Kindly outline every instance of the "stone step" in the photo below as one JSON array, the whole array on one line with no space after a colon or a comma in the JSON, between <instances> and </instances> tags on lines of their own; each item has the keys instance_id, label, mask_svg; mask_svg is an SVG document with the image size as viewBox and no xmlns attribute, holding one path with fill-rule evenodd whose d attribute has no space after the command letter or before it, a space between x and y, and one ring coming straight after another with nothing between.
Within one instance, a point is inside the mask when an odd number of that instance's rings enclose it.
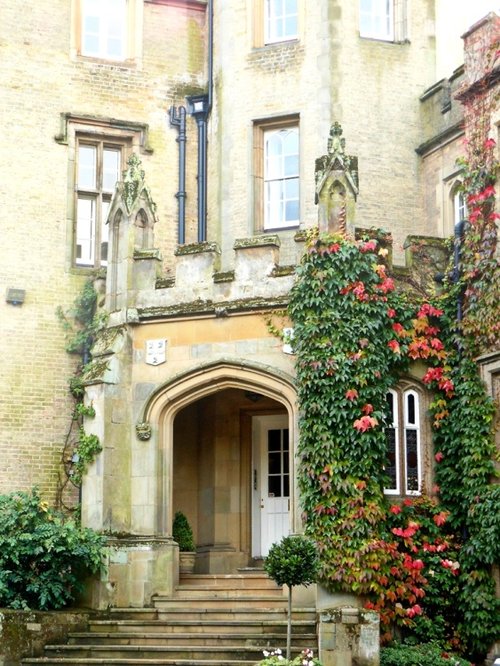
<instances>
[{"instance_id":1,"label":"stone step","mask_svg":"<svg viewBox=\"0 0 500 666\"><path fill-rule=\"evenodd\" d=\"M204 598L211 597L215 599L226 598L269 598L269 597L281 599L286 598L283 589L277 586L264 588L246 586L241 588L235 587L216 587L210 584L184 585L176 586L174 597L191 598ZM167 597L167 594L160 592L155 596L160 597Z\"/></svg>"},{"instance_id":2,"label":"stone step","mask_svg":"<svg viewBox=\"0 0 500 666\"><path fill-rule=\"evenodd\" d=\"M177 592L173 597L158 595L153 595L152 600L154 607L158 609L197 608L201 605L205 609L237 609L238 607L247 610L253 608L285 608L287 605L287 598L283 596L264 595L248 596L250 595L238 596L231 594L216 596L219 594L214 592L208 594L200 592L195 597L183 595Z\"/></svg>"},{"instance_id":3,"label":"stone step","mask_svg":"<svg viewBox=\"0 0 500 666\"><path fill-rule=\"evenodd\" d=\"M242 661L238 659L231 659L227 660L217 659L108 659L103 659L88 657L83 659L66 657L60 657L48 659L45 657L29 657L21 662L22 666L29 666L30 663L36 666L58 666L61 664L64 666L97 666L111 666L114 664L125 666L233 666L245 666L255 662Z\"/></svg>"},{"instance_id":4,"label":"stone step","mask_svg":"<svg viewBox=\"0 0 500 666\"><path fill-rule=\"evenodd\" d=\"M280 607L237 607L226 605L221 608L218 604L214 607L206 607L200 602L192 607L187 607L176 605L164 608L142 609L134 609L114 608L110 609L110 619L133 620L147 621L156 620L167 622L178 620L200 621L207 620L222 620L244 622L257 620L262 622L279 619L286 619L286 607ZM294 608L292 615L293 620L302 620L315 621L316 614L314 608Z\"/></svg>"},{"instance_id":5,"label":"stone step","mask_svg":"<svg viewBox=\"0 0 500 666\"><path fill-rule=\"evenodd\" d=\"M196 633L207 634L221 632L225 634L237 633L244 634L258 631L260 634L275 633L286 634L287 626L287 619L259 620L248 620L243 623L236 620L214 620L193 621L187 620L172 620L167 623L160 620L98 620L89 622L89 629L96 634L101 632L118 634L125 633L161 633L167 631L171 634L180 633ZM308 620L293 620L293 634L314 633L316 627L315 616Z\"/></svg>"},{"instance_id":6,"label":"stone step","mask_svg":"<svg viewBox=\"0 0 500 666\"><path fill-rule=\"evenodd\" d=\"M243 589L247 588L266 589L282 589L261 570L251 570L250 574L229 574L225 575L213 574L181 574L179 582L180 586L209 586L212 588L220 588Z\"/></svg>"},{"instance_id":7,"label":"stone step","mask_svg":"<svg viewBox=\"0 0 500 666\"><path fill-rule=\"evenodd\" d=\"M177 646L159 645L109 645L90 644L86 645L46 645L44 649L45 658L49 660L56 658L65 657L82 659L86 658L99 659L133 659L139 655L141 659L165 659L184 660L191 659L198 660L219 658L221 660L237 660L255 663L263 657L263 651L268 646L246 645L239 645L229 646L225 645L195 646L186 644ZM302 650L294 645L292 649L292 656L299 654ZM315 649L315 644L307 646ZM272 648L281 646L271 646Z\"/></svg>"},{"instance_id":8,"label":"stone step","mask_svg":"<svg viewBox=\"0 0 500 666\"><path fill-rule=\"evenodd\" d=\"M215 607L202 609L194 607L192 608L173 608L158 609L158 614L157 619L168 622L172 620L179 619L201 621L209 618L212 620L225 620L229 621L233 620L242 623L252 620L262 620L266 621L274 619L286 619L286 608L261 608L235 609L230 607L220 608ZM301 611L294 610L293 619L311 620L313 615L315 616L314 611L307 610Z\"/></svg>"},{"instance_id":9,"label":"stone step","mask_svg":"<svg viewBox=\"0 0 500 666\"><path fill-rule=\"evenodd\" d=\"M252 645L269 648L280 647L286 642L286 631L267 633L223 632L211 631L207 633L192 633L167 631L146 633L142 632L94 632L76 632L69 634L68 641L70 645L108 644L119 645L202 645L206 646L217 645ZM302 633L293 631L294 645L303 649L310 647L316 643L316 633Z\"/></svg>"}]
</instances>

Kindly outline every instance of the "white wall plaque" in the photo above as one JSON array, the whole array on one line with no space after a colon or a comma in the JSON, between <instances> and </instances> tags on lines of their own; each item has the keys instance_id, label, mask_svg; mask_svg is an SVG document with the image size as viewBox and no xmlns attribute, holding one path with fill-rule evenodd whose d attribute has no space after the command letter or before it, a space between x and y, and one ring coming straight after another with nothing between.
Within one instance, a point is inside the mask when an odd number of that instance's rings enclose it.
<instances>
[{"instance_id":1,"label":"white wall plaque","mask_svg":"<svg viewBox=\"0 0 500 666\"><path fill-rule=\"evenodd\" d=\"M287 354L294 354L292 343L294 336L294 328L283 328L283 343L282 351Z\"/></svg>"},{"instance_id":2,"label":"white wall plaque","mask_svg":"<svg viewBox=\"0 0 500 666\"><path fill-rule=\"evenodd\" d=\"M146 340L146 363L152 365L158 365L166 361L166 339L156 339L154 340Z\"/></svg>"}]
</instances>

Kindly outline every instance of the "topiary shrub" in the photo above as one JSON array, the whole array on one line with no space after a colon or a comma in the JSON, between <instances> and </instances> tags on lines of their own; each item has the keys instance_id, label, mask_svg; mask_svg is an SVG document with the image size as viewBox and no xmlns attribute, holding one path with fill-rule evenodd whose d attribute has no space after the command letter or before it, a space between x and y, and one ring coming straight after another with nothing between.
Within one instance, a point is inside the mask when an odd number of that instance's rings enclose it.
<instances>
[{"instance_id":1,"label":"topiary shrub","mask_svg":"<svg viewBox=\"0 0 500 666\"><path fill-rule=\"evenodd\" d=\"M172 532L174 540L178 543L180 552L191 552L195 551L194 539L192 529L185 515L181 512L176 512L173 523Z\"/></svg>"},{"instance_id":2,"label":"topiary shrub","mask_svg":"<svg viewBox=\"0 0 500 666\"><path fill-rule=\"evenodd\" d=\"M29 492L16 492L6 495L0 495L0 607L19 609L50 610L62 608L70 604L82 590L85 577L101 568L105 538L92 530L80 527L72 520L66 520L63 515L51 509L41 499L37 488Z\"/></svg>"},{"instance_id":3,"label":"topiary shrub","mask_svg":"<svg viewBox=\"0 0 500 666\"><path fill-rule=\"evenodd\" d=\"M315 582L319 565L319 559L315 543L310 539L301 535L286 536L279 542L272 545L264 564L265 572L279 585L288 585L288 614L287 647L286 658L290 660L291 647L292 587L299 585L308 585Z\"/></svg>"}]
</instances>

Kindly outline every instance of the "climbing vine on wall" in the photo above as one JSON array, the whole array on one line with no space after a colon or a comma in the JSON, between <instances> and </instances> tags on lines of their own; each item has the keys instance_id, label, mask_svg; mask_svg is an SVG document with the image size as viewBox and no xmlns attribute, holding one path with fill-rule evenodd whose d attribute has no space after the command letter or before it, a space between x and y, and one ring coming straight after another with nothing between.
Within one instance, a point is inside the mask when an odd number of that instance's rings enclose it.
<instances>
[{"instance_id":1,"label":"climbing vine on wall","mask_svg":"<svg viewBox=\"0 0 500 666\"><path fill-rule=\"evenodd\" d=\"M460 328L467 339L466 351L476 354L500 347L500 271L496 254L499 215L495 210L495 185L498 174L497 145L491 134L491 122L492 110L499 100L498 86L492 85L497 74L500 58L500 40L497 32L491 39L487 33L482 43L478 43L470 55L468 64L469 76L459 97L464 109L465 131L465 156L458 161L462 172L462 187L467 205L467 224L465 228L461 250L461 286L463 295L464 315Z\"/></svg>"},{"instance_id":2,"label":"climbing vine on wall","mask_svg":"<svg viewBox=\"0 0 500 666\"><path fill-rule=\"evenodd\" d=\"M384 262L386 252L375 238L355 242L339 236L311 235L291 296L289 314L293 322L298 392L301 413L299 455L299 479L306 531L316 539L321 555L321 580L328 589L354 592L364 596L368 607L380 611L384 637L389 640L394 623L420 637L430 637L475 656L485 651L495 635L498 614L489 567L497 555L494 534L499 525L488 509L498 510L498 495L489 484L492 471L492 406L479 379L475 364L457 348L456 291L454 286L432 302L411 300L408 295L399 294ZM386 394L413 360L428 365L423 380L435 396L431 408L436 436L437 498L405 499L402 505L389 506L383 493L387 448L384 427L387 423ZM439 602L443 595L450 601L446 605Z\"/></svg>"},{"instance_id":3,"label":"climbing vine on wall","mask_svg":"<svg viewBox=\"0 0 500 666\"><path fill-rule=\"evenodd\" d=\"M70 354L78 355L81 359L76 368L74 376L69 380L69 387L75 403L63 450L62 459L64 474L59 478L57 502L60 507L70 510L75 509L73 500L66 502L67 488L80 486L85 472L102 448L97 435L85 433L84 418L92 418L96 415L93 406L84 404L84 387L82 381L82 375L90 358L90 350L97 334L105 322L105 316L98 311L97 302L98 297L93 280L88 280L69 311L65 312L62 308L58 308L57 314L67 335L66 351Z\"/></svg>"}]
</instances>

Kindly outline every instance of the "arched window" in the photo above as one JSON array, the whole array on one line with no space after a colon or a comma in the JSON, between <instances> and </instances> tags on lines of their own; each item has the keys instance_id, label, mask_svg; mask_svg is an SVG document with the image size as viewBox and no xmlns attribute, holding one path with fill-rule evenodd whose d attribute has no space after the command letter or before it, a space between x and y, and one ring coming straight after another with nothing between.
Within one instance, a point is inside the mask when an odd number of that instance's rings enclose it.
<instances>
[{"instance_id":1,"label":"arched window","mask_svg":"<svg viewBox=\"0 0 500 666\"><path fill-rule=\"evenodd\" d=\"M461 221L467 218L468 213L465 195L464 194L461 188L462 186L460 182L456 182L451 190L451 207L452 211L451 220L454 228L449 230L453 234L457 226Z\"/></svg>"},{"instance_id":2,"label":"arched window","mask_svg":"<svg viewBox=\"0 0 500 666\"><path fill-rule=\"evenodd\" d=\"M409 496L421 495L423 486L422 471L420 400L418 392L413 389L392 389L387 393L388 411L388 423L386 429L388 449L388 459L385 470L389 480L384 490L387 495Z\"/></svg>"}]
</instances>

